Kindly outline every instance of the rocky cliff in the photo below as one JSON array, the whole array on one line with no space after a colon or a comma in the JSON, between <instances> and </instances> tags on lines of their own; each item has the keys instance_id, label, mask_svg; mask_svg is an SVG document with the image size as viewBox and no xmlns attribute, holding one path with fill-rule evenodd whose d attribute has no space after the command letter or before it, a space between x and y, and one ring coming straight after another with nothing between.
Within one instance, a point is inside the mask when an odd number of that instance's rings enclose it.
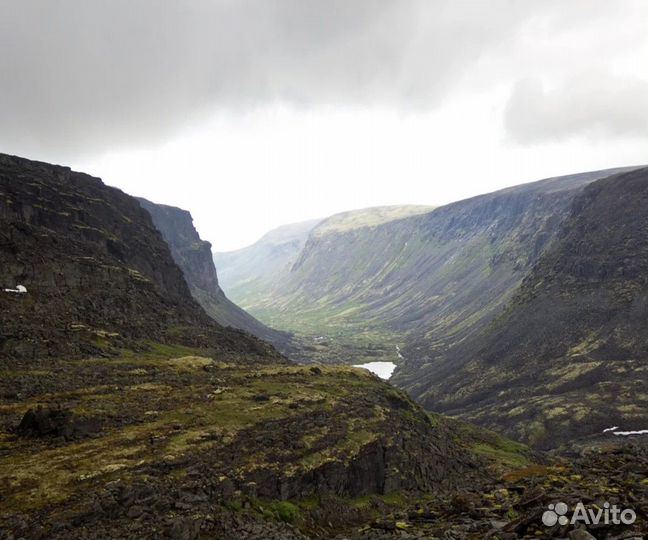
<instances>
[{"instance_id":1,"label":"rocky cliff","mask_svg":"<svg viewBox=\"0 0 648 540\"><path fill-rule=\"evenodd\" d=\"M0 264L3 289L23 285L27 291L24 295L0 291L0 352L3 357L75 356L135 345L139 341L174 342L263 355L277 356L266 344L243 333L224 328L211 320L192 298L182 273L173 260L166 243L136 199L103 184L99 179L61 167L0 154Z\"/></svg>"},{"instance_id":2,"label":"rocky cliff","mask_svg":"<svg viewBox=\"0 0 648 540\"><path fill-rule=\"evenodd\" d=\"M532 267L500 316L490 325L442 356L431 355L403 365L396 379L430 408L459 415L542 447L548 447L584 436L599 434L607 427L620 426L627 430L644 429L648 421L648 399L645 393L648 375L648 243L648 168L611 176L588 185L572 202L567 216L553 242ZM405 356L425 354L425 342L406 350Z\"/></svg>"},{"instance_id":3,"label":"rocky cliff","mask_svg":"<svg viewBox=\"0 0 648 540\"><path fill-rule=\"evenodd\" d=\"M137 198L141 205L151 215L154 224L170 247L172 257L183 273L192 295L209 315L223 326L230 326L246 331L283 349L289 341L289 335L272 329L261 323L228 299L220 287L213 259L210 243L201 239L193 224L192 216L189 212L175 207L154 203L142 198Z\"/></svg>"}]
</instances>

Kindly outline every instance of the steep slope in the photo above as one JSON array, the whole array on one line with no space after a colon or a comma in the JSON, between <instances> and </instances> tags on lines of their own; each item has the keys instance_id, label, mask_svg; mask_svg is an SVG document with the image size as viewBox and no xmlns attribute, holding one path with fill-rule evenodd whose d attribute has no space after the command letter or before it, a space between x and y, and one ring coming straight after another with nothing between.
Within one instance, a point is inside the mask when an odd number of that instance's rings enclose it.
<instances>
[{"instance_id":1,"label":"steep slope","mask_svg":"<svg viewBox=\"0 0 648 540\"><path fill-rule=\"evenodd\" d=\"M292 270L279 280L266 299L248 307L251 313L275 327L305 334L330 337L333 344L367 350L367 357L379 357L400 362L395 345L403 345L407 334L421 334L427 337L426 346L441 351L466 338L490 322L500 311L538 257L555 236L574 196L588 183L616 171L612 170L573 175L540 181L454 203L422 214L372 225L347 227L327 226L327 220L314 228ZM327 350L318 350L319 359L344 360L339 346L329 346Z\"/></svg>"},{"instance_id":2,"label":"steep slope","mask_svg":"<svg viewBox=\"0 0 648 540\"><path fill-rule=\"evenodd\" d=\"M175 207L154 203L142 198L137 198L141 205L151 215L154 224L170 247L172 257L183 273L192 295L209 315L223 326L230 326L246 331L279 347L284 347L289 340L288 334L273 330L261 323L227 298L219 285L217 274L212 257L211 244L202 240L193 225L193 220L190 212Z\"/></svg>"},{"instance_id":3,"label":"steep slope","mask_svg":"<svg viewBox=\"0 0 648 540\"><path fill-rule=\"evenodd\" d=\"M0 293L0 355L28 358L44 355L77 355L105 351L112 347L133 346L139 340L181 343L264 355L277 356L266 344L246 334L223 328L210 319L193 299L181 272L172 259L167 245L153 225L150 217L133 198L116 189L104 185L99 179L61 167L0 154L0 264L4 289L20 284L27 288L26 294Z\"/></svg>"},{"instance_id":4,"label":"steep slope","mask_svg":"<svg viewBox=\"0 0 648 540\"><path fill-rule=\"evenodd\" d=\"M241 306L256 305L268 296L280 276L284 273L289 271L302 249L310 232L321 220L316 219L303 222L286 225L270 231L255 243L245 248L230 252L217 252L213 254L215 264L218 270L222 287L233 300Z\"/></svg>"},{"instance_id":5,"label":"steep slope","mask_svg":"<svg viewBox=\"0 0 648 540\"><path fill-rule=\"evenodd\" d=\"M394 380L433 410L448 411L540 446L549 447L577 437L599 433L605 428L616 425L629 429L644 429L648 424L648 396L645 391L648 377L648 167L612 176L588 185L572 202L569 215L552 244L533 266L503 313L488 327L444 355L435 355L425 340L405 349L405 356L417 361L405 361Z\"/></svg>"}]
</instances>

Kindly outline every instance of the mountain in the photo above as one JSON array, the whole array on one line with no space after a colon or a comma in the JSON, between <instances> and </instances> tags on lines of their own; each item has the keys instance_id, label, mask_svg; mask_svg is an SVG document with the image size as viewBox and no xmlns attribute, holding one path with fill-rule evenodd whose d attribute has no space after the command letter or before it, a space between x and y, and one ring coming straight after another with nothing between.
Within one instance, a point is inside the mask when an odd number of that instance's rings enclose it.
<instances>
[{"instance_id":1,"label":"mountain","mask_svg":"<svg viewBox=\"0 0 648 540\"><path fill-rule=\"evenodd\" d=\"M252 245L239 250L228 252L217 252L213 254L214 261L218 269L222 286L234 300L240 306L254 305L260 301L273 286L279 276L283 273L288 271L298 256L310 232L321 220L317 219L283 226L270 231Z\"/></svg>"},{"instance_id":2,"label":"mountain","mask_svg":"<svg viewBox=\"0 0 648 540\"><path fill-rule=\"evenodd\" d=\"M405 360L394 380L431 409L458 415L541 447L547 447L595 433L616 425L628 430L644 429L648 422L648 397L644 391L648 382L648 214L648 167L611 176L588 185L574 198L553 242L534 263L502 313L489 325L444 354L435 354L425 339L405 349Z\"/></svg>"},{"instance_id":3,"label":"mountain","mask_svg":"<svg viewBox=\"0 0 648 540\"><path fill-rule=\"evenodd\" d=\"M0 533L3 538L305 538L327 538L389 523L399 530L410 525L394 525L394 512L406 515L424 491L449 502L456 496L490 494L501 472L532 464L537 457L525 447L473 426L427 413L402 392L364 370L347 367L294 366L264 342L243 331L225 328L208 316L192 296L185 275L214 279L213 266L205 262L206 245L198 240L187 215L171 209L171 250L148 213L134 198L92 177L67 168L0 154L0 262L4 283L0 295ZM471 526L481 531L498 509L478 516ZM174 250L179 261L188 265L184 273L171 256ZM189 239L197 241L196 249L182 249ZM459 509L452 519L462 526Z\"/></svg>"},{"instance_id":4,"label":"mountain","mask_svg":"<svg viewBox=\"0 0 648 540\"><path fill-rule=\"evenodd\" d=\"M193 225L193 220L190 212L175 207L154 203L142 198L137 198L141 205L151 216L153 223L169 246L173 259L182 271L191 293L208 315L224 326L231 326L248 332L275 345L280 348L285 346L289 340L289 335L276 331L264 325L228 299L220 287L212 256L210 243L202 240Z\"/></svg>"},{"instance_id":5,"label":"mountain","mask_svg":"<svg viewBox=\"0 0 648 540\"><path fill-rule=\"evenodd\" d=\"M396 347L404 347L410 334L426 334L428 346L441 351L477 331L499 314L537 258L556 236L572 199L588 183L616 171L607 170L548 179L476 197L414 215L364 225L359 219L359 226L336 226L337 216L325 220L312 230L301 252L289 272L275 275L275 282L246 307L253 315L276 328L323 338L304 347L304 353L323 361L347 362L351 359L400 361Z\"/></svg>"},{"instance_id":6,"label":"mountain","mask_svg":"<svg viewBox=\"0 0 648 540\"><path fill-rule=\"evenodd\" d=\"M3 357L30 358L65 355L71 357L105 352L112 348L133 347L144 341L213 347L218 350L279 357L267 344L247 334L224 328L209 318L191 296L183 275L172 259L168 246L154 226L149 215L136 200L117 189L106 186L99 179L61 167L0 154L0 264L4 289L23 284L27 291L23 294L0 292L0 352Z\"/></svg>"},{"instance_id":7,"label":"mountain","mask_svg":"<svg viewBox=\"0 0 648 540\"><path fill-rule=\"evenodd\" d=\"M278 281L288 274L299 257L310 235L322 235L375 226L380 224L429 211L433 207L411 205L368 208L340 213L325 219L317 219L283 226L266 233L260 240L248 247L235 251L214 254L214 259L220 273L223 286L235 301L243 306L257 307L281 292L277 288Z\"/></svg>"}]
</instances>

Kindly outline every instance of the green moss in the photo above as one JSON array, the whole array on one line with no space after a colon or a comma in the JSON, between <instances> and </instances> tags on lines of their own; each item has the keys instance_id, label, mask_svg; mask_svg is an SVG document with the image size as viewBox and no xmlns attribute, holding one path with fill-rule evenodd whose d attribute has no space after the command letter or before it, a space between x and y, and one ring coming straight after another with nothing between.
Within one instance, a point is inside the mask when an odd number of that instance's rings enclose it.
<instances>
[{"instance_id":1,"label":"green moss","mask_svg":"<svg viewBox=\"0 0 648 540\"><path fill-rule=\"evenodd\" d=\"M313 510L320 507L320 502L318 498L316 497L311 497L309 498L300 500L299 502L299 506L305 510Z\"/></svg>"},{"instance_id":2,"label":"green moss","mask_svg":"<svg viewBox=\"0 0 648 540\"><path fill-rule=\"evenodd\" d=\"M529 459L525 452L515 447L507 447L493 446L483 443L474 445L472 449L476 454L484 456L495 461L500 464L515 466L523 466L529 463Z\"/></svg>"},{"instance_id":3,"label":"green moss","mask_svg":"<svg viewBox=\"0 0 648 540\"><path fill-rule=\"evenodd\" d=\"M301 512L298 506L288 501L274 501L268 507L279 520L289 523L293 523L301 517Z\"/></svg>"},{"instance_id":4,"label":"green moss","mask_svg":"<svg viewBox=\"0 0 648 540\"><path fill-rule=\"evenodd\" d=\"M234 499L234 500L225 501L223 504L226 508L232 511L237 512L241 511L242 509L242 501L238 499Z\"/></svg>"}]
</instances>

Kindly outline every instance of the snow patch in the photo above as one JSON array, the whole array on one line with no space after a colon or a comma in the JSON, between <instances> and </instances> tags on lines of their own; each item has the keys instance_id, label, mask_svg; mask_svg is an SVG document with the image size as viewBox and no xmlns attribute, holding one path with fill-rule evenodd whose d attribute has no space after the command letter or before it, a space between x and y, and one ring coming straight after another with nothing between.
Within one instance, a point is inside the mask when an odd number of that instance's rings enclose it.
<instances>
[{"instance_id":1,"label":"snow patch","mask_svg":"<svg viewBox=\"0 0 648 540\"><path fill-rule=\"evenodd\" d=\"M643 429L645 430L631 431L615 431L613 434L616 436L624 436L639 435L643 435L648 434L648 429Z\"/></svg>"},{"instance_id":2,"label":"snow patch","mask_svg":"<svg viewBox=\"0 0 648 540\"><path fill-rule=\"evenodd\" d=\"M25 286L18 284L15 289L6 288L2 290L4 291L2 292L8 292L20 294L23 294L27 292L27 290Z\"/></svg>"}]
</instances>

